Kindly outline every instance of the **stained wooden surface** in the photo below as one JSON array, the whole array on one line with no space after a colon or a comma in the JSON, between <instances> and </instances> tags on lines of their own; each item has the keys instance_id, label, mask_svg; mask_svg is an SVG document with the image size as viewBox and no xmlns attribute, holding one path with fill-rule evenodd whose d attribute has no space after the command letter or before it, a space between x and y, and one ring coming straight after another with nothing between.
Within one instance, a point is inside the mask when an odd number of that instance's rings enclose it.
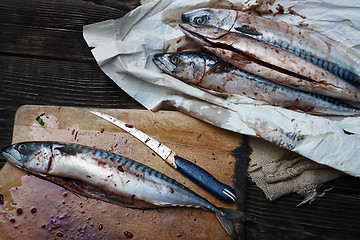
<instances>
[{"instance_id":1,"label":"stained wooden surface","mask_svg":"<svg viewBox=\"0 0 360 240\"><path fill-rule=\"evenodd\" d=\"M195 208L159 208L151 210L132 209L78 196L61 187L32 176L28 176L25 171L20 171L9 162L4 167L0 172L0 192L3 196L4 204L0 208L3 212L0 216L0 235L9 240L14 236L18 239L54 239L59 233L65 240L74 237L78 239L115 239L125 239L124 232L131 232L134 239L173 239L180 234L183 239L221 239L225 240L230 238L213 213ZM224 203L210 194L167 164L149 148L129 134L110 123L90 113L90 108L26 105L17 110L14 127L13 142L34 141L55 141L76 143L106 150L119 154L158 170L188 187L217 206L233 209L237 209L237 203ZM220 181L226 184L232 185L235 178L235 164L247 158L237 158L238 153L229 154L229 150L236 149L241 149L243 135L215 127L176 111L162 111L154 112L147 110L125 109L100 109L100 111L109 114L130 124L162 142L182 156L204 168ZM40 125L36 119L40 114L45 125ZM241 202L243 202L244 190L237 193ZM242 174L238 179L244 181L246 175ZM35 214L31 213L32 208L38 209ZM80 232L76 229L86 226L84 230ZM22 214L18 214L17 209L22 209ZM104 228L99 230L100 223ZM67 196L61 196L65 191ZM38 228L38 232L31 230ZM216 142L221 141L221 146ZM9 220L14 218L15 222Z\"/></svg>"},{"instance_id":2,"label":"stained wooden surface","mask_svg":"<svg viewBox=\"0 0 360 240\"><path fill-rule=\"evenodd\" d=\"M138 1L128 0L95 0L91 1L71 0L1 0L0 5L0 110L0 148L11 143L15 112L19 106L26 104L56 105L108 108L143 109L143 107L117 87L97 66L82 36L82 26L104 20L119 18L132 9L139 5ZM270 203L259 188L252 184L248 184L246 207L247 212L254 215L257 221L245 224L246 239L359 239L360 229L360 179L349 176L345 176L341 178L323 185L322 190L333 188L325 196L309 205L295 206L303 199L294 193Z\"/></svg>"}]
</instances>

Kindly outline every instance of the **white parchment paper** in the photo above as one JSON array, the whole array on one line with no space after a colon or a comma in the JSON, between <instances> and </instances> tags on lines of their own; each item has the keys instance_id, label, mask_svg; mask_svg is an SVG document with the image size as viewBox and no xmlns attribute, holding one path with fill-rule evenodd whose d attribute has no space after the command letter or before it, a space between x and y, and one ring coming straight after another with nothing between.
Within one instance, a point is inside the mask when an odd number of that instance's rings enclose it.
<instances>
[{"instance_id":1,"label":"white parchment paper","mask_svg":"<svg viewBox=\"0 0 360 240\"><path fill-rule=\"evenodd\" d=\"M266 17L296 25L300 25L312 31L321 33L333 40L360 64L360 1L346 0L282 0L254 1L250 0L234 1L174 0L161 0L145 4L135 9L120 19L106 21L85 26L83 31L84 37L101 69L122 89L148 109L157 110L165 104L172 106L188 114L222 128L248 135L255 136L265 139L279 146L289 149L317 162L334 168L355 176L360 176L360 117L332 118L319 117L296 112L278 107L258 104L253 100L237 96L220 97L188 85L175 78L163 73L152 63L153 54L182 49L189 42L177 25L181 20L181 14L189 10L205 7L232 8L240 10L255 9ZM284 9L284 13L280 14L279 9Z\"/></svg>"}]
</instances>

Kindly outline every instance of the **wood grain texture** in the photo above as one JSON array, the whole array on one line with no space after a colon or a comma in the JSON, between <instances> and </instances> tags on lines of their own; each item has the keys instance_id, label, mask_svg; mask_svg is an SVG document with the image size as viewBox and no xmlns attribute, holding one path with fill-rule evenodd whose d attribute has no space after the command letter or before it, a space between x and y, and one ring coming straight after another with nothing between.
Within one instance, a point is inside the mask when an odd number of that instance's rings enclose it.
<instances>
[{"instance_id":1,"label":"wood grain texture","mask_svg":"<svg viewBox=\"0 0 360 240\"><path fill-rule=\"evenodd\" d=\"M246 203L245 205L246 195L247 179L241 178L240 176L247 176L248 154L248 137L244 135L242 140L241 145L232 151L232 155L237 159L235 166L235 176L239 176L240 177L235 177L235 179L234 188L237 196L239 196L237 203L238 208L243 211L246 211ZM247 223L242 223L238 225L238 234L241 239L245 239L245 224Z\"/></svg>"},{"instance_id":2,"label":"wood grain texture","mask_svg":"<svg viewBox=\"0 0 360 240\"><path fill-rule=\"evenodd\" d=\"M252 185L247 188L247 211L256 216L257 221L248 225L247 237L250 239L282 239L282 236L286 236L290 239L358 239L360 216L359 204L360 196L347 196L337 192L336 181L353 181L358 182L358 179L350 177L343 177L343 178L325 184L321 189L324 190L333 187L333 190L327 192L325 196L314 202L310 205L306 204L298 207L294 207L303 199L295 194L290 194L270 203L263 201L264 195L258 192L258 189ZM271 229L271 231L261 231L261 229Z\"/></svg>"},{"instance_id":3,"label":"wood grain texture","mask_svg":"<svg viewBox=\"0 0 360 240\"><path fill-rule=\"evenodd\" d=\"M59 231L63 234L63 239L71 239L74 235L78 239L113 239L117 235L120 240L124 230L131 232L135 239L172 239L179 233L187 239L200 236L204 239L231 239L211 212L193 208L160 208L151 210L131 209L77 196L69 192L66 197L53 198L65 191L54 184L44 183L37 179L29 178L24 171L20 171L9 163L0 172L0 178L1 192L6 203L0 208L5 213L0 216L0 236L10 240L12 236L21 237L25 239L53 239ZM37 106L28 105L19 108L16 115L13 142L32 141L55 141L76 143L111 151L117 153L158 170L188 187L217 206L236 209L236 203L225 203L216 198L166 163L144 144L112 124L90 113L90 108L69 107ZM111 109L102 109L101 111L131 124L167 145L178 153L206 169L220 181L226 184L233 185L233 181L235 161L243 161L226 153L239 146L243 135L221 129L176 111L159 111L155 113L147 110ZM47 205L44 209L33 216L25 210L34 207L41 209L42 205ZM36 117L42 113L43 126L37 123ZM97 229L98 224L106 225L106 233ZM47 229L36 231L31 230L45 224ZM77 228L87 225L86 229L78 235ZM11 218L16 219L17 229L12 228ZM20 215L15 212L19 208L24 209L24 213ZM221 139L222 145L216 145L217 139ZM18 191L8 191L13 187L17 187ZM50 220L49 216L56 219L56 223ZM10 202L17 202L16 206L11 206ZM31 189L30 193L23 193L27 190ZM63 224L72 221L71 225ZM48 198L52 198L52 202L48 202ZM96 237L96 233L104 235ZM103 211L110 211L104 215ZM27 183L32 180L32 184Z\"/></svg>"},{"instance_id":4,"label":"wood grain texture","mask_svg":"<svg viewBox=\"0 0 360 240\"><path fill-rule=\"evenodd\" d=\"M100 21L119 18L135 7L139 5L139 1L127 0L94 0L90 1L72 0L1 0L0 5L0 144L0 149L11 143L15 112L19 106L26 104L55 105L112 108L129 108L143 109L143 107L115 85L97 66L82 36L82 26ZM360 213L360 179L353 177L346 176L323 185L322 190L333 188L326 195L310 205L295 206L303 200L299 195L293 194L281 198L273 202L267 200L261 190L253 184L247 184L247 193L246 210L256 216L257 222L246 222L245 233L246 239L359 239Z\"/></svg>"},{"instance_id":5,"label":"wood grain texture","mask_svg":"<svg viewBox=\"0 0 360 240\"><path fill-rule=\"evenodd\" d=\"M6 146L11 138L15 113L16 109L24 104L71 105L101 107L144 108L120 89L99 69L91 53L82 36L82 26L104 20L119 18L135 7L139 5L139 1L78 1L74 0L62 1L33 1L5 0L0 2L0 9L3 13L0 17L0 86L1 90L0 97L0 129L2 133L0 137L0 148Z\"/></svg>"},{"instance_id":6,"label":"wood grain texture","mask_svg":"<svg viewBox=\"0 0 360 240\"><path fill-rule=\"evenodd\" d=\"M4 55L0 55L0 80L1 78L0 111L0 148L5 147L11 140L15 111L21 106L25 104L55 105L70 106L84 106L110 108L137 108L139 109L144 108L124 92L99 69L96 63L64 61L23 57Z\"/></svg>"},{"instance_id":7,"label":"wood grain texture","mask_svg":"<svg viewBox=\"0 0 360 240\"><path fill-rule=\"evenodd\" d=\"M45 0L32 1L10 0L3 0L0 4L1 11L7 14L1 14L0 19L0 44L2 53L38 56L39 57L50 57L54 59L81 60L93 60L92 56L82 36L82 29L84 25L90 24L110 19L116 19L121 17L129 11L139 5L139 1L121 1L109 0L102 1L56 0L49 1Z\"/></svg>"}]
</instances>

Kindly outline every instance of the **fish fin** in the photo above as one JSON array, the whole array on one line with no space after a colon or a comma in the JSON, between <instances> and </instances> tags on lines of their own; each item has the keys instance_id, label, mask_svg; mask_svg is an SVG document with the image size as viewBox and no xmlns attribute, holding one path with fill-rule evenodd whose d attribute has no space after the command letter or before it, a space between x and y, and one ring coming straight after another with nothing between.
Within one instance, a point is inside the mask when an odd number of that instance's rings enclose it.
<instances>
[{"instance_id":1,"label":"fish fin","mask_svg":"<svg viewBox=\"0 0 360 240\"><path fill-rule=\"evenodd\" d=\"M70 178L59 177L51 176L44 176L43 178L52 182L70 191L74 194L79 197L89 197L91 198L92 196L82 189L81 188L78 184L77 185L78 181Z\"/></svg>"},{"instance_id":2,"label":"fish fin","mask_svg":"<svg viewBox=\"0 0 360 240\"><path fill-rule=\"evenodd\" d=\"M257 31L257 30L251 27L252 26L245 25L243 25L239 27L235 27L235 31L236 30L242 33L250 35L254 35L257 36L262 35L262 33Z\"/></svg>"},{"instance_id":3,"label":"fish fin","mask_svg":"<svg viewBox=\"0 0 360 240\"><path fill-rule=\"evenodd\" d=\"M254 220L254 218L250 216L248 216L243 212L238 210L234 210L225 208L218 208L219 212L215 213L218 220L226 231L231 237L233 239L240 239L240 237L237 232L235 224L236 221L243 221Z\"/></svg>"}]
</instances>

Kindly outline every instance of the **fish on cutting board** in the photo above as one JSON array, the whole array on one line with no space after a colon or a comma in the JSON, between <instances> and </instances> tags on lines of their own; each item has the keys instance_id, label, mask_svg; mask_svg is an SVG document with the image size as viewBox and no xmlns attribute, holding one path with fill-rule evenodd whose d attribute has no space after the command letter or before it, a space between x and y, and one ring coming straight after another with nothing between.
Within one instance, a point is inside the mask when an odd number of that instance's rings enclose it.
<instances>
[{"instance_id":1,"label":"fish on cutting board","mask_svg":"<svg viewBox=\"0 0 360 240\"><path fill-rule=\"evenodd\" d=\"M312 63L305 60L280 48L250 37L240 33L236 33L214 27L204 26L195 26L188 24L180 24L180 27L186 35L202 46L203 48L235 66L243 70L290 87L305 91L341 99L353 101L360 101L360 90L344 80Z\"/></svg>"},{"instance_id":2,"label":"fish on cutting board","mask_svg":"<svg viewBox=\"0 0 360 240\"><path fill-rule=\"evenodd\" d=\"M160 207L189 207L200 208L214 212L221 224L232 238L236 238L237 234L234 222L248 218L243 212L239 211L216 207L208 201L176 181L153 169L137 162L116 154L98 149L77 144L54 142L22 142L10 146L4 149L2 153L7 159L10 162L17 167L65 187L77 194L105 201L110 203L133 208L148 209Z\"/></svg>"},{"instance_id":3,"label":"fish on cutting board","mask_svg":"<svg viewBox=\"0 0 360 240\"><path fill-rule=\"evenodd\" d=\"M271 105L279 106L290 109L303 111L311 114L332 115L355 115L360 114L360 110L337 100L332 98L296 90L241 70L211 54L200 52L173 52L175 53L155 54L153 61L158 67L165 72L187 83L207 89L225 93L242 95L257 100L264 101Z\"/></svg>"},{"instance_id":4,"label":"fish on cutting board","mask_svg":"<svg viewBox=\"0 0 360 240\"><path fill-rule=\"evenodd\" d=\"M189 23L195 25L206 25L221 28L229 31L241 33L251 37L281 48L321 67L349 82L355 85L360 85L360 67L347 53L343 51L345 47L324 36L297 26L292 25L282 22L275 21L271 19L254 15L241 11L226 9L203 8L190 11L183 14L182 19L184 23Z\"/></svg>"}]
</instances>

